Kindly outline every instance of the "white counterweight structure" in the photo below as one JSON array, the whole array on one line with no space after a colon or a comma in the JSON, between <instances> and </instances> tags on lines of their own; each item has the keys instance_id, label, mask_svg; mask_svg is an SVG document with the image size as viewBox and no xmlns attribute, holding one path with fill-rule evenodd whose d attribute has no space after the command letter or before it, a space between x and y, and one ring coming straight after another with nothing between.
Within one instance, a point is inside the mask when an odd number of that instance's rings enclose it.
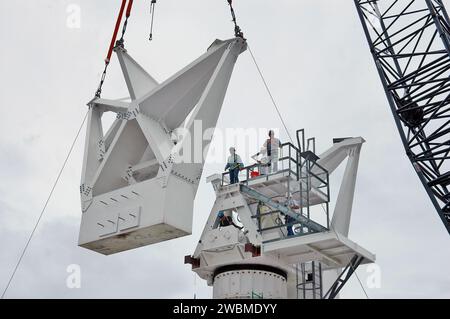
<instances>
[{"instance_id":1,"label":"white counterweight structure","mask_svg":"<svg viewBox=\"0 0 450 319\"><path fill-rule=\"evenodd\" d=\"M277 268L249 266L244 265L241 267L234 266L229 268L222 268L221 271L216 273L214 277L213 294L213 298L218 299L244 299L253 298L280 299L287 299L287 280L286 275Z\"/></svg>"},{"instance_id":2,"label":"white counterweight structure","mask_svg":"<svg viewBox=\"0 0 450 319\"><path fill-rule=\"evenodd\" d=\"M203 154L207 153L210 140L204 137L206 130L211 136L218 118L233 69L238 56L246 49L246 42L239 37L224 41L216 40L202 56L159 85L121 46L115 48L130 96L129 102L96 98L89 102L89 113L81 184L80 188L82 209L82 218L78 245L106 255L191 234L192 228L193 205L204 163ZM105 134L102 128L102 115L106 112L117 113L117 118Z\"/></svg>"},{"instance_id":3,"label":"white counterweight structure","mask_svg":"<svg viewBox=\"0 0 450 319\"><path fill-rule=\"evenodd\" d=\"M358 137L335 140L331 148L318 157L311 151L302 151L289 143L283 145L283 153L290 155L281 156L279 165L281 169L273 174L254 177L244 173L240 184L229 184L226 176L217 174L209 177L206 181L211 182L216 194L216 199L194 254L185 257L185 263L192 264L192 270L213 287L213 298L336 298L343 285L359 264L374 262L376 256L347 238L349 229L360 150L364 140ZM328 176L348 157L347 164L331 220L327 208L320 213L321 206L328 208L329 197ZM234 224L222 224L223 215L230 216ZM292 225L294 234L289 234L286 229ZM319 209L313 212L314 207Z\"/></svg>"}]
</instances>

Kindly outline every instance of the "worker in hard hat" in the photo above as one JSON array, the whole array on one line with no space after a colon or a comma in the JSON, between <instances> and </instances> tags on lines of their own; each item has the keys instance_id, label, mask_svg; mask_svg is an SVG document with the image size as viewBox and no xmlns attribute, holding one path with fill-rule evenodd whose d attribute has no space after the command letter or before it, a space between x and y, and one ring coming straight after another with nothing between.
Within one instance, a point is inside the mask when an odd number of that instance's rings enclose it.
<instances>
[{"instance_id":1,"label":"worker in hard hat","mask_svg":"<svg viewBox=\"0 0 450 319\"><path fill-rule=\"evenodd\" d=\"M259 164L258 167L259 173L260 175L264 175L268 174L268 169L270 161L270 159L267 155L267 149L264 147L262 147L259 152L252 156L252 160L253 159Z\"/></svg>"},{"instance_id":2,"label":"worker in hard hat","mask_svg":"<svg viewBox=\"0 0 450 319\"><path fill-rule=\"evenodd\" d=\"M229 172L230 180L230 184L240 183L239 182L239 172L244 166L241 157L236 153L236 149L234 147L230 147L229 152L230 152L230 156L228 158L227 163L225 167L225 172L228 168Z\"/></svg>"},{"instance_id":3,"label":"worker in hard hat","mask_svg":"<svg viewBox=\"0 0 450 319\"><path fill-rule=\"evenodd\" d=\"M244 228L235 224L232 217L229 212L224 213L223 211L219 211L218 215L219 221L219 223L218 223L220 227L224 227L232 225L237 228L240 229ZM231 213L232 215L232 210Z\"/></svg>"},{"instance_id":4,"label":"worker in hard hat","mask_svg":"<svg viewBox=\"0 0 450 319\"><path fill-rule=\"evenodd\" d=\"M275 137L275 134L273 130L270 130L268 134L269 138L267 139L263 145L263 146L267 151L267 156L269 159L268 173L274 173L278 171L278 167L279 151L282 145L279 139Z\"/></svg>"}]
</instances>

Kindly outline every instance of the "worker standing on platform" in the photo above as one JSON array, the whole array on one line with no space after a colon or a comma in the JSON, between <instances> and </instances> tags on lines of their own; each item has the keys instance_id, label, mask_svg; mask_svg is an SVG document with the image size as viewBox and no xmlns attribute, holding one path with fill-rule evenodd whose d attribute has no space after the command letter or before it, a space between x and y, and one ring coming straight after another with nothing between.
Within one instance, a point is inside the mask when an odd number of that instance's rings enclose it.
<instances>
[{"instance_id":1,"label":"worker standing on platform","mask_svg":"<svg viewBox=\"0 0 450 319\"><path fill-rule=\"evenodd\" d=\"M273 173L274 173L278 171L279 150L282 146L280 140L275 137L275 134L273 130L269 130L269 137L265 142L263 146L267 151L267 156L269 160L268 174Z\"/></svg>"},{"instance_id":2,"label":"worker standing on platform","mask_svg":"<svg viewBox=\"0 0 450 319\"><path fill-rule=\"evenodd\" d=\"M225 167L225 172L228 168L229 172L230 178L230 184L232 184L239 183L239 179L238 174L239 176L239 172L244 166L241 158L237 153L236 155L236 151L234 147L230 147L229 152L230 150L230 155L228 159L227 163Z\"/></svg>"}]
</instances>

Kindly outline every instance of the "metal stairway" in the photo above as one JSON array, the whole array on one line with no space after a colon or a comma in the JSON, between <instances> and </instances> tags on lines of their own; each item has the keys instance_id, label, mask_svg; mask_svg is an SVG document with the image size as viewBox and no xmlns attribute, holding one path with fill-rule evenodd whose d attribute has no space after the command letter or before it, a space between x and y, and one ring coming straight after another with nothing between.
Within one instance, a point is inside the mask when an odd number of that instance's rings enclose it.
<instances>
[{"instance_id":1,"label":"metal stairway","mask_svg":"<svg viewBox=\"0 0 450 319\"><path fill-rule=\"evenodd\" d=\"M279 212L285 216L289 216L296 221L289 224L285 224L281 226L288 226L292 225L299 224L308 229L308 233L323 232L329 229L306 217L301 214L297 214L287 207L273 200L269 197L245 185L240 185L240 191L247 196L251 198L261 202L273 209L274 210L265 214L269 214ZM270 228L259 229L260 233L267 230L282 227L280 226L275 226ZM257 218L262 216L253 216Z\"/></svg>"}]
</instances>

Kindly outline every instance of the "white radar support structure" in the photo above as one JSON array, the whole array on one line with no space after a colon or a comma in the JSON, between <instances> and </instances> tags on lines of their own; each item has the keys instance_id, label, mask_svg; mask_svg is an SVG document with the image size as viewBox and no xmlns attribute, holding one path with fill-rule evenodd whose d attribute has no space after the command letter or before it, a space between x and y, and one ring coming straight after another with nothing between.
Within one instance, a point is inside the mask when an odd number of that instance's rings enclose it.
<instances>
[{"instance_id":1,"label":"white radar support structure","mask_svg":"<svg viewBox=\"0 0 450 319\"><path fill-rule=\"evenodd\" d=\"M216 40L202 56L162 83L157 83L120 45L115 49L130 96L129 101L96 98L88 103L89 112L80 192L81 196L82 216L79 238L79 246L107 255L191 234L192 230L193 205L204 163L203 154L207 153L209 141L203 138L207 129L212 136L237 57L247 48L245 40L238 37L226 41ZM102 130L102 115L106 112L115 112L117 117L107 132ZM195 123L201 123L200 130Z\"/></svg>"},{"instance_id":2,"label":"white radar support structure","mask_svg":"<svg viewBox=\"0 0 450 319\"><path fill-rule=\"evenodd\" d=\"M228 173L214 175L207 178L214 188L216 199L194 254L185 257L185 263L192 265L192 270L209 285L213 287L213 298L289 298L310 299L337 298L342 288L359 265L375 262L375 255L348 238L360 151L364 141L362 137L335 139L328 150L319 156L315 155L315 139L310 137L305 144L304 130L298 130L298 147L288 142L282 145L278 171L267 175L257 174L262 171L259 163L246 167L241 171L240 184L230 184ZM330 199L329 176L346 158L347 162L332 216L328 213Z\"/></svg>"}]
</instances>

